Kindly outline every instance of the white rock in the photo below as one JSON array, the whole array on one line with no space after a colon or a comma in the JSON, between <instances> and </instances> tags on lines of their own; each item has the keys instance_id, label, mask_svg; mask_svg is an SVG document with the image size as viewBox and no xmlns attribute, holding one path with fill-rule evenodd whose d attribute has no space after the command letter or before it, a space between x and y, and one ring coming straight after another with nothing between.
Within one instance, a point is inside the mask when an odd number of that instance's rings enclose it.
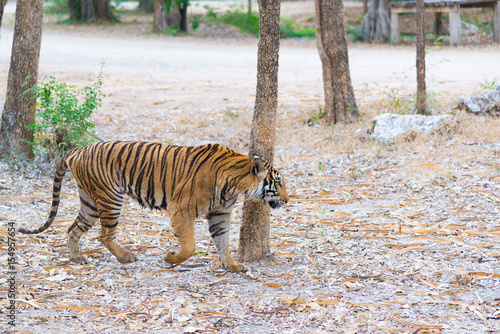
<instances>
[{"instance_id":1,"label":"white rock","mask_svg":"<svg viewBox=\"0 0 500 334\"><path fill-rule=\"evenodd\" d=\"M445 121L453 119L453 117L449 115L426 116L422 115L399 115L390 113L386 113L378 116L373 119L374 125L373 134L373 138L380 140L383 142L388 142L393 140L397 137L411 130L417 130L427 135L431 134L432 130L439 126Z\"/></svg>"},{"instance_id":2,"label":"white rock","mask_svg":"<svg viewBox=\"0 0 500 334\"><path fill-rule=\"evenodd\" d=\"M476 33L479 31L479 28L473 24L468 23L463 21L461 21L461 33L462 35L466 35Z\"/></svg>"}]
</instances>

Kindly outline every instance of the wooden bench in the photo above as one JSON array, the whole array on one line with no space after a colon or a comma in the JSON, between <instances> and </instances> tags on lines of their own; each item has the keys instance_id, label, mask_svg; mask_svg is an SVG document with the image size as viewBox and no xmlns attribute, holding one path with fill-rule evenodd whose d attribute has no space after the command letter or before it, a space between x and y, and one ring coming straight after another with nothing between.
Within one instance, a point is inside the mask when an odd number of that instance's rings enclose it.
<instances>
[{"instance_id":1,"label":"wooden bench","mask_svg":"<svg viewBox=\"0 0 500 334\"><path fill-rule=\"evenodd\" d=\"M442 14L445 13L449 15L450 45L460 45L461 33L460 8L493 8L493 37L495 42L500 42L500 0L451 0L447 1L429 0L424 0L425 11L428 13L435 13L435 23L436 35L442 35ZM391 41L397 44L400 40L399 17L401 13L416 13L416 1L404 1L402 2L393 2L390 4L391 18Z\"/></svg>"}]
</instances>

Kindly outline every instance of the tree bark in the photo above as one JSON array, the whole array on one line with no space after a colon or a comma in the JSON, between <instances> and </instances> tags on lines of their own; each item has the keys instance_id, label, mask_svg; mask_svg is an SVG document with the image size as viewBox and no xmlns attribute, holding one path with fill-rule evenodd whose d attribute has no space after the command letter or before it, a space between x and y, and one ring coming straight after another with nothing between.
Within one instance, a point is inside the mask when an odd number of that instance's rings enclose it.
<instances>
[{"instance_id":1,"label":"tree bark","mask_svg":"<svg viewBox=\"0 0 500 334\"><path fill-rule=\"evenodd\" d=\"M359 116L355 99L350 75L346 34L345 35L343 8L342 0L315 0L316 11L315 15L316 27L316 38L317 46L323 68L323 78L325 98L325 119L328 124L350 122Z\"/></svg>"},{"instance_id":2,"label":"tree bark","mask_svg":"<svg viewBox=\"0 0 500 334\"><path fill-rule=\"evenodd\" d=\"M417 21L417 43L416 50L417 58L416 56L417 79L417 88L416 109L417 113L423 115L427 114L426 88L425 67L425 15L424 0L417 0L416 5L417 13L416 17Z\"/></svg>"},{"instance_id":3,"label":"tree bark","mask_svg":"<svg viewBox=\"0 0 500 334\"><path fill-rule=\"evenodd\" d=\"M364 16L361 25L361 29L364 39L366 40L384 43L389 42L390 38L390 9L389 5L391 0L373 0L367 12Z\"/></svg>"},{"instance_id":4,"label":"tree bark","mask_svg":"<svg viewBox=\"0 0 500 334\"><path fill-rule=\"evenodd\" d=\"M278 65L280 38L280 0L258 0L260 18L259 31L257 78L256 96L250 142L250 155L255 154L272 164L274 158L274 145L276 134L276 119L278 100ZM269 240L270 218L270 209L268 204L251 201L245 201L243 209L242 223L240 229L239 255L240 261L253 261L262 259L270 253Z\"/></svg>"},{"instance_id":5,"label":"tree bark","mask_svg":"<svg viewBox=\"0 0 500 334\"><path fill-rule=\"evenodd\" d=\"M42 33L43 0L17 0L16 16L11 59L8 80L6 98L0 126L0 156L16 158L24 157L33 158L33 152L30 143L33 139L33 132L25 127L33 122L36 109L36 101L27 96L22 96L23 92L37 84L39 59Z\"/></svg>"}]
</instances>

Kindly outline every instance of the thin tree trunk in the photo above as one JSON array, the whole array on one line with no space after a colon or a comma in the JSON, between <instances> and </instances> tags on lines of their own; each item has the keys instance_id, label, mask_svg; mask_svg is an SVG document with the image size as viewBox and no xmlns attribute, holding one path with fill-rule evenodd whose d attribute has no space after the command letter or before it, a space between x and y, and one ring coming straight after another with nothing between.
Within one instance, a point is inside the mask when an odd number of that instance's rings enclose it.
<instances>
[{"instance_id":1,"label":"thin tree trunk","mask_svg":"<svg viewBox=\"0 0 500 334\"><path fill-rule=\"evenodd\" d=\"M417 58L416 56L417 79L417 92L416 105L417 113L423 115L427 114L426 88L425 69L425 21L424 19L425 15L424 0L417 0L416 4L417 14L417 43L416 50Z\"/></svg>"},{"instance_id":2,"label":"thin tree trunk","mask_svg":"<svg viewBox=\"0 0 500 334\"><path fill-rule=\"evenodd\" d=\"M256 154L272 164L274 157L274 145L276 134L276 119L278 100L278 65L280 38L280 0L259 0L259 10L260 14L257 75L256 99L252 124L250 143L250 154ZM268 204L251 201L245 201L243 209L242 223L240 229L239 255L240 261L252 261L262 259L270 253L269 241L270 211Z\"/></svg>"},{"instance_id":3,"label":"thin tree trunk","mask_svg":"<svg viewBox=\"0 0 500 334\"><path fill-rule=\"evenodd\" d=\"M1 26L4 10L4 8L7 2L7 0L0 0L0 28Z\"/></svg>"},{"instance_id":4,"label":"thin tree trunk","mask_svg":"<svg viewBox=\"0 0 500 334\"><path fill-rule=\"evenodd\" d=\"M364 16L360 28L362 32L364 40L366 40L384 43L389 42L390 38L390 9L389 5L391 0L373 0L367 12Z\"/></svg>"},{"instance_id":5,"label":"thin tree trunk","mask_svg":"<svg viewBox=\"0 0 500 334\"><path fill-rule=\"evenodd\" d=\"M347 45L344 24L343 7L342 0L315 0L316 11L315 15L316 25L316 40L319 53L323 68L323 77L325 97L325 114L326 122L330 124L341 122L349 122L359 116L354 95L350 74Z\"/></svg>"},{"instance_id":6,"label":"thin tree trunk","mask_svg":"<svg viewBox=\"0 0 500 334\"><path fill-rule=\"evenodd\" d=\"M32 158L33 152L30 143L33 139L33 132L25 127L33 122L36 109L36 102L27 96L22 96L23 92L37 84L39 59L42 33L43 0L17 0L14 35L8 80L6 98L0 126L0 156L17 158L21 157Z\"/></svg>"},{"instance_id":7,"label":"thin tree trunk","mask_svg":"<svg viewBox=\"0 0 500 334\"><path fill-rule=\"evenodd\" d=\"M180 31L187 32L187 7L188 7L187 3L180 3L178 9L180 13Z\"/></svg>"}]
</instances>

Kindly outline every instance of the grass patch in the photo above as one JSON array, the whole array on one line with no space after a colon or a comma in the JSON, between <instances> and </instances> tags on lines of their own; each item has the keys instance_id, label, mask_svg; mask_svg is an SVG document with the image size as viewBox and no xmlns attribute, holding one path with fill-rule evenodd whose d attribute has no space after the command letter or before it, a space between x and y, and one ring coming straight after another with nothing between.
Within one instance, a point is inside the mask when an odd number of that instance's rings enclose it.
<instances>
[{"instance_id":1,"label":"grass patch","mask_svg":"<svg viewBox=\"0 0 500 334\"><path fill-rule=\"evenodd\" d=\"M207 11L205 19L208 25L218 25L222 24L234 26L240 29L241 31L248 32L257 37L259 30L259 14L256 12L249 12L244 10L244 7L233 8L232 10L228 10L222 14L213 9L208 6L204 6ZM194 21L195 25L192 24L193 29L196 29L199 23L200 19L198 16Z\"/></svg>"},{"instance_id":2,"label":"grass patch","mask_svg":"<svg viewBox=\"0 0 500 334\"><path fill-rule=\"evenodd\" d=\"M251 33L253 36L258 37L259 29L259 16L258 12L254 12L248 13L245 7L236 7L229 10L224 13L219 13L209 6L205 6L207 13L205 17L201 17L198 15L193 16L192 27L195 31L201 21L205 21L209 25L218 25L222 24L234 26L238 28L242 31ZM280 32L281 38L315 39L316 28L315 28L313 15L309 15L306 19L299 19L295 17L282 17L280 24ZM359 27L346 26L346 30L347 38L354 42L361 40L362 36Z\"/></svg>"},{"instance_id":3,"label":"grass patch","mask_svg":"<svg viewBox=\"0 0 500 334\"><path fill-rule=\"evenodd\" d=\"M44 7L44 14L47 15L69 15L68 4L67 0L52 0L50 1L46 1L46 3Z\"/></svg>"}]
</instances>

